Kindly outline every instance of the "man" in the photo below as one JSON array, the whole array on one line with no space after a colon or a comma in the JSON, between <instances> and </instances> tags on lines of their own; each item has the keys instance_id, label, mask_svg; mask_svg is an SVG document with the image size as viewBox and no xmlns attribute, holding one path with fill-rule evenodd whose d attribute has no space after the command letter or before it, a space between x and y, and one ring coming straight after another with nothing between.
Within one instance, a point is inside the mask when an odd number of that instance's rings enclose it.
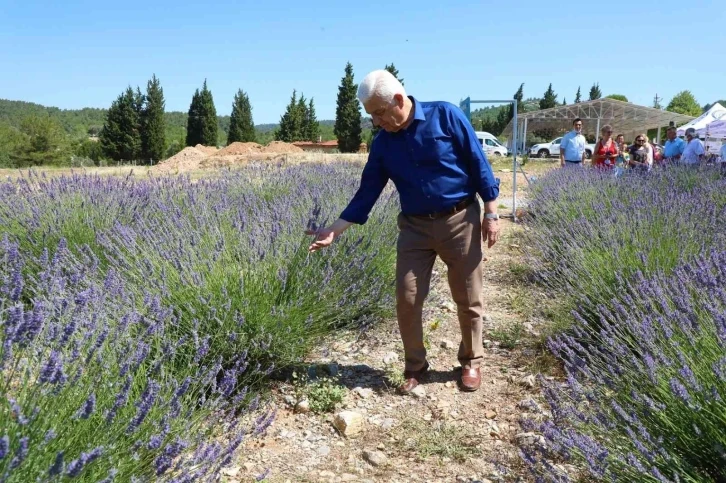
<instances>
[{"instance_id":1,"label":"man","mask_svg":"<svg viewBox=\"0 0 726 483\"><path fill-rule=\"evenodd\" d=\"M405 354L404 382L398 390L406 395L417 386L429 367L424 346L422 311L429 289L432 270L437 254L448 266L448 281L457 310L462 337L458 352L462 370L460 385L464 391L477 391L481 382L480 366L483 355L482 330L482 240L486 240L490 248L498 239L499 231L496 199L499 192L499 181L494 175L471 124L459 108L447 102L423 102L407 95L401 83L386 70L377 70L368 74L359 85L358 97L375 125L382 128L373 141L358 191L335 222L322 230L305 232L318 237L310 246L311 252L327 246L352 224L365 224L372 208L390 178L400 195L401 211L398 217L399 236L397 244L396 283L396 312ZM476 198L477 192L484 202L484 223L481 222L481 208Z\"/></svg>"},{"instance_id":2,"label":"man","mask_svg":"<svg viewBox=\"0 0 726 483\"><path fill-rule=\"evenodd\" d=\"M562 167L569 166L582 166L585 160L585 156L586 138L581 134L583 124L581 118L576 118L573 122L573 130L563 136L560 146L560 161Z\"/></svg>"},{"instance_id":3,"label":"man","mask_svg":"<svg viewBox=\"0 0 726 483\"><path fill-rule=\"evenodd\" d=\"M685 133L687 141L684 151L682 155L681 162L686 165L695 166L699 165L704 158L705 154L705 149L702 142L695 134L695 128L688 128Z\"/></svg>"},{"instance_id":4,"label":"man","mask_svg":"<svg viewBox=\"0 0 726 483\"><path fill-rule=\"evenodd\" d=\"M666 160L680 160L686 147L686 142L681 138L677 137L676 128L672 126L667 129L667 139L664 146L664 153L663 155Z\"/></svg>"},{"instance_id":5,"label":"man","mask_svg":"<svg viewBox=\"0 0 726 483\"><path fill-rule=\"evenodd\" d=\"M722 175L726 176L726 142L724 142L721 147L720 150L720 158L719 160L721 172Z\"/></svg>"}]
</instances>

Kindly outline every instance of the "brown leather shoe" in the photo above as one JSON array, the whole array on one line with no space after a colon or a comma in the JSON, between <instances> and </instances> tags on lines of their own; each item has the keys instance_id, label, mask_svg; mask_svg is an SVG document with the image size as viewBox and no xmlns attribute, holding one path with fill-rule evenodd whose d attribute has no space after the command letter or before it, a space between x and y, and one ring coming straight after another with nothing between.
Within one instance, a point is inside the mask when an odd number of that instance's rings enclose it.
<instances>
[{"instance_id":1,"label":"brown leather shoe","mask_svg":"<svg viewBox=\"0 0 726 483\"><path fill-rule=\"evenodd\" d=\"M468 392L472 392L478 390L481 384L481 377L480 368L472 368L466 369L462 368L462 372L460 380L461 389Z\"/></svg>"},{"instance_id":2,"label":"brown leather shoe","mask_svg":"<svg viewBox=\"0 0 726 483\"><path fill-rule=\"evenodd\" d=\"M427 360L425 364L420 370L416 371L404 371L404 377L405 381L402 385L398 387L398 391L402 394L407 394L411 392L414 388L418 386L421 380L430 367Z\"/></svg>"}]
</instances>

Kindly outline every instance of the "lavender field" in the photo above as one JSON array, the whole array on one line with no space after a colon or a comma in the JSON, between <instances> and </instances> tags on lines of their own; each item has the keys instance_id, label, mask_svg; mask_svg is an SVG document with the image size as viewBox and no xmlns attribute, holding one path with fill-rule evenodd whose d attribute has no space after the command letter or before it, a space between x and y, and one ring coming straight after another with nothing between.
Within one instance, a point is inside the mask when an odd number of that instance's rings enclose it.
<instances>
[{"instance_id":1,"label":"lavender field","mask_svg":"<svg viewBox=\"0 0 726 483\"><path fill-rule=\"evenodd\" d=\"M551 417L528 421L529 429L543 433L546 444L522 453L537 481L571 481L556 465L569 462L584 469L584 481L726 482L726 221L726 180L713 170L671 168L642 175L635 174L617 178L590 170L558 170L543 178L531 191L527 236L527 254L533 275L562 309L557 331L547 340L550 349L564 365L567 377L566 383L542 381Z\"/></svg>"},{"instance_id":2,"label":"lavender field","mask_svg":"<svg viewBox=\"0 0 726 483\"><path fill-rule=\"evenodd\" d=\"M312 238L303 234L306 227L334 220L358 187L360 166L343 164L336 166L250 167L195 181L181 177L146 179L76 175L50 179L34 174L0 184L0 385L0 481L192 481L215 477L234 458L242 440L263 432L275 417L260 396L273 372L297 362L319 338L341 327L363 330L392 312L392 287L395 251L397 195L385 192L365 226L351 229L322 256L306 252Z\"/></svg>"}]
</instances>

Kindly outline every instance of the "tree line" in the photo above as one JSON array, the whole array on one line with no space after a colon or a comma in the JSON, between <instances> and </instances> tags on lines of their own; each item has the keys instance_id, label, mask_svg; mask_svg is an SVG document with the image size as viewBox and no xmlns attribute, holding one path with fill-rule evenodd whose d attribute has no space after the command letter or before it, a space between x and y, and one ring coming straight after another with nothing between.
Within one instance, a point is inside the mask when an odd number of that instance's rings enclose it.
<instances>
[{"instance_id":1,"label":"tree line","mask_svg":"<svg viewBox=\"0 0 726 483\"><path fill-rule=\"evenodd\" d=\"M477 130L486 131L498 136L502 133L513 117L512 106L507 104L500 106L491 106L476 110L471 113L472 123ZM534 98L524 99L524 82L523 82L512 98L517 100L517 114L536 110L553 108L559 105L567 105L566 97L559 103L558 95L554 90L551 82L541 98ZM683 90L676 94L665 108L666 111L697 117L711 107L713 103L700 106L693 95L689 90ZM603 98L599 83L595 82L590 88L587 102ZM603 97L628 102L628 97L622 94L610 94ZM574 97L574 103L583 103L581 89L579 85ZM659 109L663 109L656 95L652 107ZM534 131L531 135L537 139L538 134ZM550 134L541 133L546 137ZM725 101L715 101L723 104Z\"/></svg>"}]
</instances>

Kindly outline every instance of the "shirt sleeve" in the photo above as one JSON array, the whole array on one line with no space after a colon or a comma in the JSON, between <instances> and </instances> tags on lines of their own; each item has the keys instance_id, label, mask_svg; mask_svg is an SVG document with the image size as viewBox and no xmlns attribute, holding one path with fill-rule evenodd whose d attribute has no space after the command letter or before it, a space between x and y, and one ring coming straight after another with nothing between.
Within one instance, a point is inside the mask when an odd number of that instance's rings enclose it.
<instances>
[{"instance_id":1,"label":"shirt sleeve","mask_svg":"<svg viewBox=\"0 0 726 483\"><path fill-rule=\"evenodd\" d=\"M451 130L451 134L456 144L461 150L462 155L469 160L470 174L474 179L477 192L481 197L484 202L492 201L498 198L499 192L499 179L495 178L491 166L471 124L460 109L454 107L450 109L452 119Z\"/></svg>"},{"instance_id":2,"label":"shirt sleeve","mask_svg":"<svg viewBox=\"0 0 726 483\"><path fill-rule=\"evenodd\" d=\"M349 222L362 225L366 223L373 207L388 182L389 178L383 166L380 154L380 149L376 147L377 143L373 141L368 159L361 176L361 180L359 188L347 206L341 214L340 218Z\"/></svg>"},{"instance_id":3,"label":"shirt sleeve","mask_svg":"<svg viewBox=\"0 0 726 483\"><path fill-rule=\"evenodd\" d=\"M699 155L703 155L705 154L705 150L703 144L699 141L697 141L697 144L694 150L695 154Z\"/></svg>"}]
</instances>

